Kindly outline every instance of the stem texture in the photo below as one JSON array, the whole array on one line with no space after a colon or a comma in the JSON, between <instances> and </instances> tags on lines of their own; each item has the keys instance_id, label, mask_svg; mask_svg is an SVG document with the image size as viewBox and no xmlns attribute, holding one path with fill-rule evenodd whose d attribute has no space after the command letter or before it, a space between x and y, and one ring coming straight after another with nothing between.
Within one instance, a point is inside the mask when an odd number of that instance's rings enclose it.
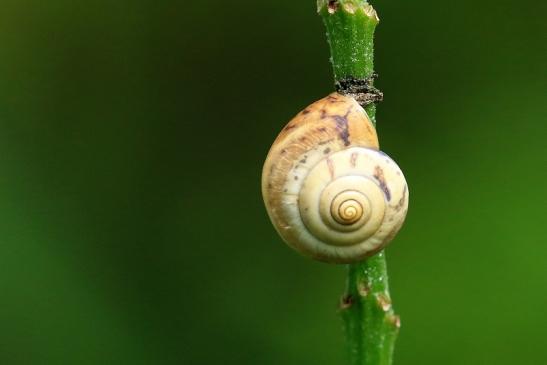
<instances>
[{"instance_id":1,"label":"stem texture","mask_svg":"<svg viewBox=\"0 0 547 365\"><path fill-rule=\"evenodd\" d=\"M381 252L360 263L349 265L346 291L341 300L341 313L345 326L351 365L391 365L395 341L400 327L400 319L393 311L389 291L385 252ZM318 0L318 12L322 16L327 32L335 81L347 79L359 79L364 80L371 77L374 72L374 32L379 20L374 8L364 0ZM374 104L370 104L365 109L376 126L375 114L376 109Z\"/></svg>"}]
</instances>

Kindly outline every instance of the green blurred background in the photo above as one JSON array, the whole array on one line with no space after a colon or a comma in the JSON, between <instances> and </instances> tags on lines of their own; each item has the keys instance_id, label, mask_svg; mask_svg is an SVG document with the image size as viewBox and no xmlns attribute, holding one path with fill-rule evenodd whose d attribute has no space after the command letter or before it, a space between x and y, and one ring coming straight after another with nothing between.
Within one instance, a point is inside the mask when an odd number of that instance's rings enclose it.
<instances>
[{"instance_id":1,"label":"green blurred background","mask_svg":"<svg viewBox=\"0 0 547 365\"><path fill-rule=\"evenodd\" d=\"M315 0L237 1L74 1L2 0L0 18L0 364L345 364L343 332L335 309L344 285L345 269L303 259L280 242L262 206L259 183L262 164L271 143L284 124L303 107L333 90L324 27L315 12ZM547 364L547 199L546 6L544 1L464 0L456 2L379 0L374 3L382 20L377 32L377 83L387 96L377 112L382 149L398 161L411 186L411 207L405 228L387 251L393 299L403 324L396 350L396 364Z\"/></svg>"}]
</instances>

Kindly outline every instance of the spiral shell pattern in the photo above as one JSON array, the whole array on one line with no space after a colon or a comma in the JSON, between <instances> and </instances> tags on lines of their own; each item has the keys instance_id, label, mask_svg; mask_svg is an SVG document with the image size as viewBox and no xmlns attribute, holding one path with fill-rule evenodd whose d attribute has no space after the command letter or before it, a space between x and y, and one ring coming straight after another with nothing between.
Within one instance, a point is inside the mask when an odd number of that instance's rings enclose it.
<instances>
[{"instance_id":1,"label":"spiral shell pattern","mask_svg":"<svg viewBox=\"0 0 547 365\"><path fill-rule=\"evenodd\" d=\"M382 152L378 151L378 142L375 130L364 110L351 98L334 93L309 106L289 123L274 142L264 166L262 187L265 203L272 222L283 239L292 247L303 254L322 261L338 263L349 263L361 260L381 250L395 235L403 224L408 207L408 189L404 176L395 162Z\"/></svg>"}]
</instances>

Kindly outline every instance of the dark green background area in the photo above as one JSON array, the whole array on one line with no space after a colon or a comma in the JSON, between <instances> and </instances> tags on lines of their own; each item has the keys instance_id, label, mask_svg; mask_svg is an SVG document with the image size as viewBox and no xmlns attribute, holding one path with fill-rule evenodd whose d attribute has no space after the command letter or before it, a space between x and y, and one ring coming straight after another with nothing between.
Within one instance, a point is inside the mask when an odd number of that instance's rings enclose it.
<instances>
[{"instance_id":1,"label":"dark green background area","mask_svg":"<svg viewBox=\"0 0 547 365\"><path fill-rule=\"evenodd\" d=\"M325 32L313 1L67 1L3 0L0 15L0 363L8 365L61 364L284 364L345 364L344 341L336 308L345 280L345 267L322 264L301 257L281 243L268 220L260 197L260 170L270 144L282 127L299 110L333 90ZM393 299L403 324L396 350L396 365L547 364L547 201L546 4L537 0L387 1L375 1L381 20L377 33L377 85L386 93L378 111L378 129L383 149L401 165L411 188L411 205L406 225L387 252Z\"/></svg>"}]
</instances>

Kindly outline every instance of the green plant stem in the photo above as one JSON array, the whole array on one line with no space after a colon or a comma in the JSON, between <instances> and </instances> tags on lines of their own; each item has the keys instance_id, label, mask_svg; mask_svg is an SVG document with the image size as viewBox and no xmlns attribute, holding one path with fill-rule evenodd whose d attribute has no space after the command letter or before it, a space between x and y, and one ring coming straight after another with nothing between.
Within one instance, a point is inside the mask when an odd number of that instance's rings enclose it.
<instances>
[{"instance_id":1,"label":"green plant stem","mask_svg":"<svg viewBox=\"0 0 547 365\"><path fill-rule=\"evenodd\" d=\"M392 365L394 345L400 325L399 317L394 314L389 293L385 252L381 252L360 263L349 265L346 290L341 302L341 313L345 326L351 365ZM346 79L366 79L372 76L374 68L374 32L379 20L373 7L363 0L318 0L318 11L325 23L330 49L335 81ZM365 108L375 126L376 106L372 104Z\"/></svg>"}]
</instances>

